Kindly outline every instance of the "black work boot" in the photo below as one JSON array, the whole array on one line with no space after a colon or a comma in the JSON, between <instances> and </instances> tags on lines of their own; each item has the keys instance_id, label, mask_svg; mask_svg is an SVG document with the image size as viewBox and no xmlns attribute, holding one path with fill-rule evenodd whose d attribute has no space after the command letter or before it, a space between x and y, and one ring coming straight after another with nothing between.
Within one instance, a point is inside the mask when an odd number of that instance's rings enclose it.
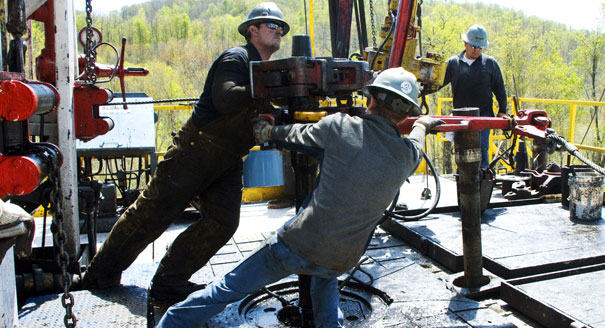
<instances>
[{"instance_id":1,"label":"black work boot","mask_svg":"<svg viewBox=\"0 0 605 328\"><path fill-rule=\"evenodd\" d=\"M184 283L178 284L164 284L152 281L150 289L151 298L152 297L156 300L160 301L164 301L179 302L187 298L188 295L198 290L204 289L206 286L206 284L198 284L188 281Z\"/></svg>"}]
</instances>

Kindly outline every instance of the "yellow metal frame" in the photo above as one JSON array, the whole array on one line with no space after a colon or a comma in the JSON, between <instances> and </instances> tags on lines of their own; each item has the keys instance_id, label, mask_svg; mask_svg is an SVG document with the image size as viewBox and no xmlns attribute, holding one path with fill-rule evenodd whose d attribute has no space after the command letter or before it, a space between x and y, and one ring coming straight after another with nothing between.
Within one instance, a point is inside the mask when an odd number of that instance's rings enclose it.
<instances>
[{"instance_id":1,"label":"yellow metal frame","mask_svg":"<svg viewBox=\"0 0 605 328\"><path fill-rule=\"evenodd\" d=\"M267 187L260 187L244 188L242 191L242 203L250 203L267 201L271 200L278 199L284 195L284 186L269 186Z\"/></svg>"},{"instance_id":2,"label":"yellow metal frame","mask_svg":"<svg viewBox=\"0 0 605 328\"><path fill-rule=\"evenodd\" d=\"M570 118L569 123L569 129L566 140L575 145L579 149L596 152L605 153L605 148L575 143L576 119L578 108L578 106L590 106L605 107L605 102L573 100L543 99L537 98L519 98L519 105L522 109L523 104L537 103L566 105L569 106L569 114ZM495 140L502 140L506 138L500 135L494 136L492 131L490 135L490 146L489 150L490 158L494 155L497 150L496 145L492 142ZM443 103L452 102L453 98L437 98L437 115L443 115L442 112ZM508 98L508 101L512 103L513 112L516 116L517 109L512 98ZM437 140L440 142L447 141L447 139L441 136L441 133L437 133ZM527 152L531 154L531 150L529 148ZM496 107L494 107L494 112L496 112Z\"/></svg>"},{"instance_id":3,"label":"yellow metal frame","mask_svg":"<svg viewBox=\"0 0 605 328\"><path fill-rule=\"evenodd\" d=\"M519 106L526 104L536 103L549 104L568 105L570 113L569 130L565 139L574 144L579 149L596 152L605 153L605 148L575 143L576 119L578 106L592 106L605 107L605 102L570 100L547 99L533 98L519 98ZM154 110L189 110L193 109L193 105L155 105ZM492 131L490 134L490 146L488 151L491 159L497 151L497 147L493 142L497 140L504 140L506 136L500 135L494 135ZM452 102L454 98L437 98L437 111L436 115L443 115L443 104L447 102ZM320 101L320 105L325 107L337 105L334 99L327 101ZM426 164L423 160L416 172L427 172ZM448 141L441 133L437 133L436 138L438 142ZM366 98L355 98L355 104L364 105ZM511 97L507 100L512 103L513 114L517 114L517 109ZM162 153L157 153L158 158L164 155ZM513 169L505 166L508 171ZM528 149L528 152L531 156L531 149ZM314 117L315 120L321 117ZM496 106L493 111L496 112Z\"/></svg>"}]
</instances>

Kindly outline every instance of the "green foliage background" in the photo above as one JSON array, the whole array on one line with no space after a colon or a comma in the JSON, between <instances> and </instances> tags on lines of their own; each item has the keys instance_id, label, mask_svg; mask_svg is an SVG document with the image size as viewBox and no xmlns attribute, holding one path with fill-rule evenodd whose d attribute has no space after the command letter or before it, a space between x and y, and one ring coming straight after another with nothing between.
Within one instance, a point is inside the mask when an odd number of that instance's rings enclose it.
<instances>
[{"instance_id":1,"label":"green foliage background","mask_svg":"<svg viewBox=\"0 0 605 328\"><path fill-rule=\"evenodd\" d=\"M501 8L497 5L473 4L459 4L446 0L425 0L422 7L422 30L423 50L443 54L446 58L459 53L464 48L460 36L470 26L477 23L485 26L489 34L490 46L484 51L498 60L502 69L509 97L514 95L513 76L515 76L519 96L537 98L599 100L605 87L605 76L603 72L605 43L603 19L599 31L581 31L569 29L562 24L526 16L519 11ZM237 32L237 27L245 18L249 10L262 0L153 0L104 15L95 15L93 2L93 24L103 32L103 40L119 46L122 36L128 39L125 62L127 66L143 66L150 70L149 77L127 77L126 88L129 92L144 92L156 99L197 97L202 90L207 71L214 59L225 49L245 42ZM292 35L308 33L308 1L274 0L282 10L291 27L291 32L283 38L282 47L272 58L282 58L290 56ZM327 56L331 55L328 0L315 0L313 4L314 14L314 56ZM566 136L569 116L568 106L556 105L535 105L548 111L559 134ZM166 118L170 122L159 127L159 149L165 148L170 130L176 130L187 115L182 113ZM374 31L378 32L387 13L388 0L373 0ZM115 53L105 46L99 50L98 62L112 64L116 61ZM586 143L602 146L601 133L592 123ZM593 118L596 108L580 107L577 121L588 122ZM34 54L39 53L43 38L40 24L34 24ZM433 113L437 98L450 96L450 87L428 97ZM372 31L370 8L370 0L365 1L370 46ZM359 52L355 25L353 27L350 53ZM77 28L85 27L85 13L77 13ZM118 93L120 88L117 82L109 87ZM580 138L584 131L578 126Z\"/></svg>"}]
</instances>

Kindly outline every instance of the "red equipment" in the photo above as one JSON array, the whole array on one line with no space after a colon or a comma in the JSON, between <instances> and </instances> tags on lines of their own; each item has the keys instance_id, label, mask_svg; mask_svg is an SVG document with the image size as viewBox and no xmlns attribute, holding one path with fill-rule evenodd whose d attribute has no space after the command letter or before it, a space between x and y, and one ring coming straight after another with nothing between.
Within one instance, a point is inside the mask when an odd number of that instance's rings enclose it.
<instances>
[{"instance_id":1,"label":"red equipment","mask_svg":"<svg viewBox=\"0 0 605 328\"><path fill-rule=\"evenodd\" d=\"M113 129L115 123L110 118L100 116L99 109L99 105L107 104L113 100L114 95L111 90L103 88L90 84L76 84L74 87L74 112L75 130L76 138L84 141L88 141L100 135L103 135ZM112 77L117 75L120 81L123 101L126 102L126 98L124 76L146 76L150 72L145 68L136 67L130 68L124 68L124 57L125 53L126 39L123 37L119 65L115 68L108 65L94 63L94 71L96 76L105 77ZM81 75L84 71L86 66L86 60L83 54L78 59L79 71ZM123 104L124 109L127 109L127 105Z\"/></svg>"},{"instance_id":2,"label":"red equipment","mask_svg":"<svg viewBox=\"0 0 605 328\"><path fill-rule=\"evenodd\" d=\"M119 64L116 68L109 65L94 63L94 71L97 77L112 77L117 75L120 81L120 85L122 92L123 101L126 102L126 98L124 76L147 76L149 73L148 69L141 67L124 67L124 59L126 42L126 38L122 38L122 43ZM84 72L86 65L86 60L85 55L80 55L78 58L79 75ZM127 105L124 103L124 109L127 109Z\"/></svg>"},{"instance_id":3,"label":"red equipment","mask_svg":"<svg viewBox=\"0 0 605 328\"><path fill-rule=\"evenodd\" d=\"M75 132L76 138L86 141L90 140L97 136L105 134L113 128L114 124L113 119L106 117L101 117L99 113L99 105L108 103L113 100L113 92L108 89L102 88L92 85L85 84L83 85L75 86L73 95L74 103L74 112Z\"/></svg>"},{"instance_id":4,"label":"red equipment","mask_svg":"<svg viewBox=\"0 0 605 328\"><path fill-rule=\"evenodd\" d=\"M47 176L51 165L57 164L55 160L60 158L60 154L55 145L44 143L30 143L26 120L34 114L45 114L55 110L59 101L59 94L53 86L47 83L26 80L23 73L0 72L0 119L7 121L3 125L3 134L0 145L0 199L10 195L25 195L35 190L40 182Z\"/></svg>"},{"instance_id":5,"label":"red equipment","mask_svg":"<svg viewBox=\"0 0 605 328\"><path fill-rule=\"evenodd\" d=\"M441 116L431 116L442 120L446 123L435 128L437 132L450 132L468 130L474 130L474 131L491 129L512 130L515 134L541 140L546 140L546 131L551 125L551 121L547 116L544 110L518 110L518 116L511 118L489 117ZM416 121L417 117L410 117L398 124L400 133L407 134L411 132L413 123Z\"/></svg>"},{"instance_id":6,"label":"red equipment","mask_svg":"<svg viewBox=\"0 0 605 328\"><path fill-rule=\"evenodd\" d=\"M46 178L52 166L60 166L62 159L61 154L55 145L47 143L33 143L29 144L25 144L22 152L27 154L5 156L0 154L0 199L10 195L15 195L19 196L29 194L35 190L45 177Z\"/></svg>"},{"instance_id":7,"label":"red equipment","mask_svg":"<svg viewBox=\"0 0 605 328\"><path fill-rule=\"evenodd\" d=\"M9 121L21 121L26 119L35 114L45 114L54 110L59 102L59 95L56 89L52 85L42 82L21 80L3 80L0 76L0 118Z\"/></svg>"},{"instance_id":8,"label":"red equipment","mask_svg":"<svg viewBox=\"0 0 605 328\"><path fill-rule=\"evenodd\" d=\"M76 137L84 141L88 141L99 135L103 135L112 129L114 124L111 119L100 116L98 105L105 104L113 99L113 91L90 85L76 84L74 88L74 107L75 133ZM53 14L54 1L49 0L32 14L31 18L44 23L45 37L45 46L40 56L36 57L36 74L38 79L54 84L56 67L55 62L56 55L54 51L55 45L54 27L56 23ZM124 76L145 76L150 72L144 68L124 68L124 59L126 39L123 39L119 65L115 67L94 63L94 71L97 76L108 77L119 76L124 102L125 100ZM79 57L78 61L80 74L84 71L86 63L84 57Z\"/></svg>"}]
</instances>

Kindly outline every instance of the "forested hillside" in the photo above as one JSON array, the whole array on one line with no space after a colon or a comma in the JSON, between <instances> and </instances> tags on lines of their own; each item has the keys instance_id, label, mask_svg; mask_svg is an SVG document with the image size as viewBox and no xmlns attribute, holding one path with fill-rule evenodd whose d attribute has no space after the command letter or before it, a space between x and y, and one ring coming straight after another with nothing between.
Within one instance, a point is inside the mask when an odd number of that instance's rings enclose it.
<instances>
[{"instance_id":1,"label":"forested hillside","mask_svg":"<svg viewBox=\"0 0 605 328\"><path fill-rule=\"evenodd\" d=\"M603 19L599 31L579 31L567 29L564 25L534 17L527 17L520 12L493 5L452 3L446 0L424 0L422 7L422 31L423 49L442 54L447 58L460 52L464 48L460 36L471 25L476 23L485 26L489 34L490 46L484 51L498 60L502 69L509 97L514 94L513 75L516 79L519 96L541 98L599 100L605 87L605 40ZM228 47L244 43L244 39L237 32L237 26L245 20L248 10L261 0L153 0L104 15L95 15L93 2L93 24L102 31L104 40L118 46L123 35L128 39L126 62L130 66L143 66L151 70L149 76L144 78L127 78L127 91L144 91L155 99L197 97L202 89L207 70L216 56ZM284 39L281 49L272 59L290 56L292 35L308 33L306 10L310 4L302 0L275 0L291 26L291 31ZM314 0L315 56L330 56L328 0ZM387 13L387 0L372 0L375 25L371 25L370 0L365 0L368 31L371 46L371 30L378 32ZM107 49L99 49L99 63L115 63L115 55ZM562 130L568 115L565 110L553 111L552 118ZM353 27L350 53L359 52L355 27ZM451 93L448 86L430 98L447 97ZM85 26L85 13L77 13L78 28ZM592 112L587 108L585 118L590 121ZM116 83L110 87L118 92L120 86ZM35 26L34 35L41 33L39 26ZM34 53L39 52L39 45L35 42ZM595 138L601 139L600 134L590 133Z\"/></svg>"}]
</instances>

